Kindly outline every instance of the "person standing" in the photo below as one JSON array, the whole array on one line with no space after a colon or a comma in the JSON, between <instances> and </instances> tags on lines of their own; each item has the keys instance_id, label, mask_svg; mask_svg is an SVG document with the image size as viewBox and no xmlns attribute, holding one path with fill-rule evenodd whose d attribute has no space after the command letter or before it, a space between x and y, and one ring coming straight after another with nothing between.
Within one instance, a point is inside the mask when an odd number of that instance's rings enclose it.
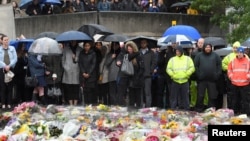
<instances>
[{"instance_id":1,"label":"person standing","mask_svg":"<svg viewBox=\"0 0 250 141\"><path fill-rule=\"evenodd\" d=\"M15 73L14 80L14 85L16 88L16 101L18 105L21 102L28 101L28 89L25 85L25 77L28 73L27 67L28 63L28 54L26 49L25 51L25 43L19 43L16 50L17 54L17 62L14 68L14 75Z\"/></svg>"},{"instance_id":2,"label":"person standing","mask_svg":"<svg viewBox=\"0 0 250 141\"><path fill-rule=\"evenodd\" d=\"M143 74L144 80L144 91L145 103L145 107L151 107L152 99L151 87L152 83L152 76L154 73L154 69L156 68L157 64L157 58L156 54L152 51L148 45L148 41L146 39L142 39L140 42L140 56L141 56L144 63L144 76Z\"/></svg>"},{"instance_id":3,"label":"person standing","mask_svg":"<svg viewBox=\"0 0 250 141\"><path fill-rule=\"evenodd\" d=\"M108 73L107 64L106 66L105 61L107 57L107 55L110 50L111 49L107 46L105 46L101 43L103 42L95 42L95 45L94 50L96 54L96 65L97 81L96 79L97 85L96 94L94 95L98 96L96 98L98 103L102 103L107 105L109 103L108 88Z\"/></svg>"},{"instance_id":4,"label":"person standing","mask_svg":"<svg viewBox=\"0 0 250 141\"><path fill-rule=\"evenodd\" d=\"M233 51L227 55L222 59L222 68L223 72L225 75L226 85L227 101L228 108L233 108L234 106L232 102L233 98L232 95L233 97L233 87L230 80L228 79L227 72L228 66L231 61L236 58L237 54L237 50L241 45L239 41L235 41L232 46L233 50L232 48ZM245 53L245 57L247 57L248 59L248 57Z\"/></svg>"},{"instance_id":5,"label":"person standing","mask_svg":"<svg viewBox=\"0 0 250 141\"><path fill-rule=\"evenodd\" d=\"M110 98L110 105L118 105L117 94L117 82L116 82L118 75L119 71L119 67L116 64L117 58L120 53L121 50L119 42L112 42L111 44L111 48L109 52L105 61L105 65L107 66L108 72L108 77L109 93L108 91Z\"/></svg>"},{"instance_id":6,"label":"person standing","mask_svg":"<svg viewBox=\"0 0 250 141\"><path fill-rule=\"evenodd\" d=\"M30 72L31 76L37 78L38 82L37 86L34 87L33 92L33 96L32 100L35 101L37 100L37 95L39 96L38 100L42 103L40 104L46 105L47 103L46 99L45 98L44 87L48 86L45 80L45 65L42 61L42 55L39 55L29 54L28 59L28 65Z\"/></svg>"},{"instance_id":7,"label":"person standing","mask_svg":"<svg viewBox=\"0 0 250 141\"><path fill-rule=\"evenodd\" d=\"M48 90L52 88L56 88L57 91L61 91L62 89L62 84L61 86L63 70L62 65L62 56L60 55L46 55L48 56L43 56L43 58L42 59L45 64L46 68L45 73L45 78L47 85L46 90L47 96L48 94ZM62 96L60 95L61 96L56 96L56 99L51 99L53 100L48 102L54 104L59 104L63 102Z\"/></svg>"},{"instance_id":8,"label":"person standing","mask_svg":"<svg viewBox=\"0 0 250 141\"><path fill-rule=\"evenodd\" d=\"M168 62L167 66L166 71L169 75L173 81L172 80L170 95L170 107L171 109L175 109L179 108L180 109L189 110L190 106L189 93L189 83L188 81L190 77L195 70L194 64L192 59L188 56L184 55L184 52L182 47L181 46L177 46L176 49L176 56L171 58Z\"/></svg>"},{"instance_id":9,"label":"person standing","mask_svg":"<svg viewBox=\"0 0 250 141\"><path fill-rule=\"evenodd\" d=\"M129 95L128 93L129 99L129 106L136 108L141 108L142 104L141 105L142 99L142 95L144 83L144 79L143 75L144 71L144 63L141 56L137 46L134 42L130 41L125 44L125 47L128 53L128 59L132 62L134 70L134 75L130 77L129 78Z\"/></svg>"},{"instance_id":10,"label":"person standing","mask_svg":"<svg viewBox=\"0 0 250 141\"><path fill-rule=\"evenodd\" d=\"M41 6L39 2L41 1L37 0L33 0L31 4L29 5L28 6L25 12L26 12L26 14L30 16L34 16L41 15L42 14L42 10Z\"/></svg>"},{"instance_id":11,"label":"person standing","mask_svg":"<svg viewBox=\"0 0 250 141\"><path fill-rule=\"evenodd\" d=\"M80 74L79 79L80 77L80 82L83 88L84 98L84 103L87 104L91 104L96 103L95 90L95 89L97 85L96 81L97 77L96 68L96 53L93 49L93 43L91 42L85 42L84 45L84 49L80 52L79 57L79 64Z\"/></svg>"},{"instance_id":12,"label":"person standing","mask_svg":"<svg viewBox=\"0 0 250 141\"><path fill-rule=\"evenodd\" d=\"M78 61L78 57L82 49L83 48L79 47L77 41L71 41L64 47L63 52L62 60L63 72L63 76L62 81L64 94L65 98L65 102L67 102L71 105L77 105L78 103L80 90L80 86L79 75L80 73Z\"/></svg>"},{"instance_id":13,"label":"person standing","mask_svg":"<svg viewBox=\"0 0 250 141\"><path fill-rule=\"evenodd\" d=\"M229 63L228 68L227 74L230 81L231 81L232 87L232 93L231 97L232 103L232 108L236 114L244 113L248 115L250 115L250 90L250 84L249 86L250 78L250 61L246 55L244 55L244 49L243 47L239 47L238 49L237 47L237 53L236 58L235 58Z\"/></svg>"},{"instance_id":14,"label":"person standing","mask_svg":"<svg viewBox=\"0 0 250 141\"><path fill-rule=\"evenodd\" d=\"M13 46L9 46L9 39L6 35L2 35L1 40L2 40L2 44L0 47L0 69L1 67L0 76L0 87L2 108L5 109L7 104L7 108L11 108L11 102L13 86L13 82L11 81L7 83L5 83L4 78L6 73L13 70L16 64L17 60L17 56L15 48Z\"/></svg>"},{"instance_id":15,"label":"person standing","mask_svg":"<svg viewBox=\"0 0 250 141\"><path fill-rule=\"evenodd\" d=\"M218 83L216 83L220 76L222 72L221 65L221 59L212 49L212 45L210 44L206 44L203 49L203 51L196 56L194 61L196 72L197 81L198 85L198 93L196 103L196 109L199 113L200 112L204 110L204 103L203 105L204 97L207 89L208 95L208 107L216 107L216 102L218 95L218 93L216 85Z\"/></svg>"}]
</instances>

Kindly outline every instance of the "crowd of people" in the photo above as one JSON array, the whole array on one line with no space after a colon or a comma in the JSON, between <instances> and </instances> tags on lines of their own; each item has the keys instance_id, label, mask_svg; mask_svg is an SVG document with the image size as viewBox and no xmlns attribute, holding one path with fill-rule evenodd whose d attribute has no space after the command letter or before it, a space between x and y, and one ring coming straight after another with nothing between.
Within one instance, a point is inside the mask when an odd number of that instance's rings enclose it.
<instances>
[{"instance_id":1,"label":"crowd of people","mask_svg":"<svg viewBox=\"0 0 250 141\"><path fill-rule=\"evenodd\" d=\"M40 3L40 0L32 0L32 4L31 2L27 7L19 7L18 3L16 1L12 1L13 7L13 9L15 17L21 17L26 15L30 16L41 15L48 15L55 14L68 13L72 13L90 11L132 11L151 12L168 12L167 8L163 1L163 0L154 1L150 2L146 0L140 0L136 1L132 0L111 0L113 1L103 0L98 1L92 0L73 0L59 1L62 3L60 4Z\"/></svg>"},{"instance_id":2,"label":"crowd of people","mask_svg":"<svg viewBox=\"0 0 250 141\"><path fill-rule=\"evenodd\" d=\"M154 106L159 108L202 111L208 107L222 108L223 100L223 95L227 93L228 101L228 107L233 109L237 113L250 113L250 97L249 93L250 71L250 65L248 56L243 48L238 41L233 44L233 52L223 57L215 53L211 44L204 44L204 38L200 38L197 42L195 48L184 48L176 43L169 44L166 48L151 47L147 39L141 39L139 44L132 41L125 42L124 44L117 42L113 42L104 45L102 41L85 41L81 47L78 41L70 41L62 44L62 56L51 56L28 54L24 43L19 45L16 49L9 45L7 36L1 33L0 66L4 70L0 72L1 100L2 108L11 107L15 102L18 103L32 100L44 105L52 103L57 104L75 105L84 104L97 104L102 103L108 105L128 106L134 108L150 107ZM121 71L121 67L123 63L124 55L128 55L128 59L132 62L134 69L134 75L129 75ZM34 88L26 87L24 81L26 75L37 76L39 84ZM59 101L52 96L48 96L48 89L55 86L62 91ZM13 81L9 82L4 82L4 76L9 70L13 71L15 75ZM191 85L194 81L195 85L196 93L191 93ZM12 97L13 87L16 87L16 93L14 98ZM191 104L192 97L196 97L195 104ZM206 96L208 98L207 103L203 103Z\"/></svg>"}]
</instances>

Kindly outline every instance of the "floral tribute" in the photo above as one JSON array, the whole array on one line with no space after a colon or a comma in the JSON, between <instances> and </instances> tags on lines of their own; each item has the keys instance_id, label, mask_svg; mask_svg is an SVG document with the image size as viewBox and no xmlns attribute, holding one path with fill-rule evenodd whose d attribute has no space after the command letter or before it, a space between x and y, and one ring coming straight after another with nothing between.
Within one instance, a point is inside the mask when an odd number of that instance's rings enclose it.
<instances>
[{"instance_id":1,"label":"floral tribute","mask_svg":"<svg viewBox=\"0 0 250 141\"><path fill-rule=\"evenodd\" d=\"M209 124L233 124L237 125L246 124L250 124L250 119L245 115L236 116L231 109L220 109L208 108L205 112L200 113L189 111L178 111L162 109L158 109L154 107L150 108L145 108L137 110L129 110L125 107L113 106L109 106L101 104L96 106L90 105L83 107L61 106L49 105L46 107L42 107L32 102L19 104L12 112L3 113L0 118L2 128L0 131L0 141L183 141L207 141L207 128Z\"/></svg>"}]
</instances>

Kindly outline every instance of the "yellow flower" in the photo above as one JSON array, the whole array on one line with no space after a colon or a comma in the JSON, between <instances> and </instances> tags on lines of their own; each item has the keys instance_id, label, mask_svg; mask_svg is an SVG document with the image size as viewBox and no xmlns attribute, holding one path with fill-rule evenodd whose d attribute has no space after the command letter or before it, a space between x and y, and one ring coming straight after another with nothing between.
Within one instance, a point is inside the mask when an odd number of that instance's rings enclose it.
<instances>
[{"instance_id":1,"label":"yellow flower","mask_svg":"<svg viewBox=\"0 0 250 141\"><path fill-rule=\"evenodd\" d=\"M231 123L235 125L239 125L243 123L243 119L235 117L232 117L230 120Z\"/></svg>"},{"instance_id":2,"label":"yellow flower","mask_svg":"<svg viewBox=\"0 0 250 141\"><path fill-rule=\"evenodd\" d=\"M169 114L174 114L174 111L172 110L167 110L166 113Z\"/></svg>"}]
</instances>

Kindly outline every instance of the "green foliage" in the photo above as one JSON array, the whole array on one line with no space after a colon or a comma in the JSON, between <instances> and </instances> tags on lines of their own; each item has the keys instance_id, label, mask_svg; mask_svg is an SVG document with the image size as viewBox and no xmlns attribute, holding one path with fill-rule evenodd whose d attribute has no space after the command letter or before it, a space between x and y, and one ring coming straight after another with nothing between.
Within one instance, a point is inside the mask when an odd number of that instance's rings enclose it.
<instances>
[{"instance_id":1,"label":"green foliage","mask_svg":"<svg viewBox=\"0 0 250 141\"><path fill-rule=\"evenodd\" d=\"M229 27L234 28L231 32L226 35L228 42L233 42L237 40L242 42L246 40L246 39L250 37L250 24L249 26L250 20L250 0L191 0L193 1L191 5L192 8L196 9L202 14L211 15L210 21L214 24L219 25L222 29L227 30L229 30ZM231 11L226 14L226 9L228 8L232 9L231 10Z\"/></svg>"}]
</instances>

